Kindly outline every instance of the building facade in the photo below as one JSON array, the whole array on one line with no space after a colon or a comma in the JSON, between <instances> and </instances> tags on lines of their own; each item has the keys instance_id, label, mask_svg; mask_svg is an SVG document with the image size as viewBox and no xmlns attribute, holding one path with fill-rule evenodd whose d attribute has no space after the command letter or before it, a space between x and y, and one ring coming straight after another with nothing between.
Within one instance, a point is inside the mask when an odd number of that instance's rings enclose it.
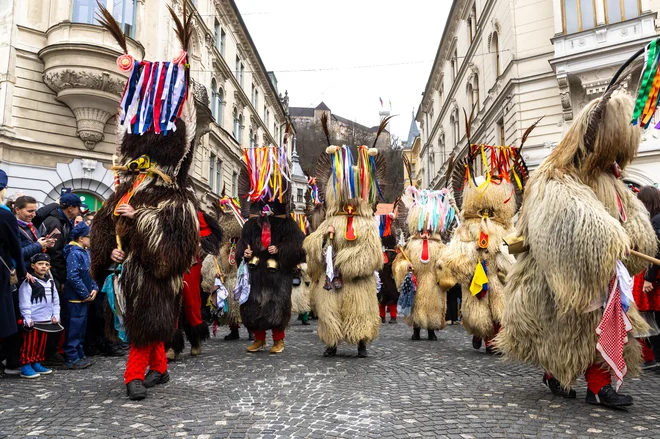
<instances>
[{"instance_id":1,"label":"building facade","mask_svg":"<svg viewBox=\"0 0 660 439\"><path fill-rule=\"evenodd\" d=\"M437 188L445 184L447 160L452 153L459 159L467 152L465 113L474 115L471 129L472 143L519 145L522 132L540 117L545 116L526 142L523 155L531 169L535 169L558 143L577 112L591 99L602 93L612 75L623 61L658 35L655 23L658 0L519 0L514 3L502 0L455 0L452 6L416 118L420 125L420 165L423 186ZM627 169L629 182L638 185L657 183L660 179L660 144L655 131L645 133L638 159ZM630 90L636 87L636 78L631 78Z\"/></svg>"},{"instance_id":2,"label":"building facade","mask_svg":"<svg viewBox=\"0 0 660 439\"><path fill-rule=\"evenodd\" d=\"M40 202L48 203L58 199L61 188L70 188L84 196L89 205L98 206L112 191L112 156L115 150L115 116L127 76L117 69L115 59L122 53L111 35L96 23L96 0L7 0L0 3L0 166L8 173L10 181L9 195L17 191L34 196ZM184 1L193 13L193 42L189 52L190 59L191 95L197 107L197 145L191 174L201 201L208 205L224 191L229 195L236 195L243 147L285 144L284 128L289 120L286 106L288 99L280 95L274 73L267 71L233 0L102 0L129 37L129 51L136 59L159 60L173 59L180 49L166 3L181 14Z\"/></svg>"}]
</instances>

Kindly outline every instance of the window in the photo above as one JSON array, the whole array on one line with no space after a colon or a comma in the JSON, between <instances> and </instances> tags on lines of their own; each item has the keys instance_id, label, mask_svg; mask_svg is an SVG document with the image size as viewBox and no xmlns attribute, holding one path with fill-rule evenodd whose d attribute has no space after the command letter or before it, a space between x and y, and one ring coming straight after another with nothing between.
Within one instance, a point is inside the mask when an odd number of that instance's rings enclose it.
<instances>
[{"instance_id":1,"label":"window","mask_svg":"<svg viewBox=\"0 0 660 439\"><path fill-rule=\"evenodd\" d=\"M494 69L497 79L501 75L500 54L498 32L493 32L491 39L490 50L493 55L493 59Z\"/></svg>"},{"instance_id":2,"label":"window","mask_svg":"<svg viewBox=\"0 0 660 439\"><path fill-rule=\"evenodd\" d=\"M211 86L211 100L210 105L213 118L217 120L217 84L215 79L212 79Z\"/></svg>"},{"instance_id":3,"label":"window","mask_svg":"<svg viewBox=\"0 0 660 439\"><path fill-rule=\"evenodd\" d=\"M237 197L238 195L238 175L236 171L233 171L232 176L232 197Z\"/></svg>"},{"instance_id":4,"label":"window","mask_svg":"<svg viewBox=\"0 0 660 439\"><path fill-rule=\"evenodd\" d=\"M242 143L243 139L243 137L242 137L244 125L243 124L243 116L241 113L238 117L238 137L237 139L239 143Z\"/></svg>"},{"instance_id":5,"label":"window","mask_svg":"<svg viewBox=\"0 0 660 439\"><path fill-rule=\"evenodd\" d=\"M277 146L280 146L279 132L278 128L276 124L274 124L274 134L275 142Z\"/></svg>"},{"instance_id":6,"label":"window","mask_svg":"<svg viewBox=\"0 0 660 439\"><path fill-rule=\"evenodd\" d=\"M224 92L222 88L218 88L217 95L216 94L217 99L216 110L217 117L216 115L216 121L221 128L223 125L223 114L224 96Z\"/></svg>"},{"instance_id":7,"label":"window","mask_svg":"<svg viewBox=\"0 0 660 439\"><path fill-rule=\"evenodd\" d=\"M135 38L135 21L136 15L135 0L101 0L101 3L110 9L114 18L120 25L124 33L131 38ZM96 16L100 11L95 0L74 0L73 5L73 10L72 21L80 23L97 24Z\"/></svg>"},{"instance_id":8,"label":"window","mask_svg":"<svg viewBox=\"0 0 660 439\"><path fill-rule=\"evenodd\" d=\"M503 116L497 123L497 133L499 145L501 146L505 145L505 136L504 121Z\"/></svg>"},{"instance_id":9,"label":"window","mask_svg":"<svg viewBox=\"0 0 660 439\"><path fill-rule=\"evenodd\" d=\"M453 141L454 147L454 148L459 145L460 139L460 126L459 122L458 111L456 111L452 116L450 122L452 126ZM443 159L444 161L444 156Z\"/></svg>"},{"instance_id":10,"label":"window","mask_svg":"<svg viewBox=\"0 0 660 439\"><path fill-rule=\"evenodd\" d=\"M219 46L220 53L223 58L225 57L225 47L226 35L225 31L221 28L220 33L220 48Z\"/></svg>"},{"instance_id":11,"label":"window","mask_svg":"<svg viewBox=\"0 0 660 439\"><path fill-rule=\"evenodd\" d=\"M456 79L456 77L458 73L458 62L457 49L454 49L454 53L452 59L451 58L451 63L452 79Z\"/></svg>"},{"instance_id":12,"label":"window","mask_svg":"<svg viewBox=\"0 0 660 439\"><path fill-rule=\"evenodd\" d=\"M219 158L217 159L216 160L216 173L215 177L216 181L215 189L215 193L219 195L222 187L222 170L223 162Z\"/></svg>"},{"instance_id":13,"label":"window","mask_svg":"<svg viewBox=\"0 0 660 439\"><path fill-rule=\"evenodd\" d=\"M413 163L411 165L411 178L413 179L415 178L415 174L416 168L415 170L416 165L417 164Z\"/></svg>"},{"instance_id":14,"label":"window","mask_svg":"<svg viewBox=\"0 0 660 439\"><path fill-rule=\"evenodd\" d=\"M220 25L217 19L215 20L214 21L214 35L216 48L220 49Z\"/></svg>"},{"instance_id":15,"label":"window","mask_svg":"<svg viewBox=\"0 0 660 439\"><path fill-rule=\"evenodd\" d=\"M212 153L210 154L209 175L209 179L208 177L209 185L212 192L214 189L214 179L215 173L214 169L216 160L216 156Z\"/></svg>"},{"instance_id":16,"label":"window","mask_svg":"<svg viewBox=\"0 0 660 439\"><path fill-rule=\"evenodd\" d=\"M269 112L265 106L264 109L264 122L267 127L269 123Z\"/></svg>"},{"instance_id":17,"label":"window","mask_svg":"<svg viewBox=\"0 0 660 439\"><path fill-rule=\"evenodd\" d=\"M244 71L244 64L242 63L240 63L240 75L239 82L241 87L243 87Z\"/></svg>"},{"instance_id":18,"label":"window","mask_svg":"<svg viewBox=\"0 0 660 439\"><path fill-rule=\"evenodd\" d=\"M476 27L475 20L476 20L473 16L469 16L471 17L468 17L467 22L468 33L470 43L473 43L476 33Z\"/></svg>"},{"instance_id":19,"label":"window","mask_svg":"<svg viewBox=\"0 0 660 439\"><path fill-rule=\"evenodd\" d=\"M240 59L237 55L236 57L235 75L235 76L237 80L239 80L240 68L241 62L240 64Z\"/></svg>"},{"instance_id":20,"label":"window","mask_svg":"<svg viewBox=\"0 0 660 439\"><path fill-rule=\"evenodd\" d=\"M574 33L594 28L596 24L595 4L593 0L562 0L563 26L565 33ZM617 12L621 11L622 7L627 0L615 0L620 6L617 10L610 12L613 18L617 16ZM612 0L606 0L606 5L609 11L610 4L614 5L616 3ZM614 22L621 20L615 20Z\"/></svg>"},{"instance_id":21,"label":"window","mask_svg":"<svg viewBox=\"0 0 660 439\"><path fill-rule=\"evenodd\" d=\"M238 115L237 110L238 109L234 108L233 113L233 123L232 134L235 139L238 140L239 131L238 128Z\"/></svg>"},{"instance_id":22,"label":"window","mask_svg":"<svg viewBox=\"0 0 660 439\"><path fill-rule=\"evenodd\" d=\"M468 82L466 91L469 104L469 109L471 112L473 108L476 115L480 109L478 82L478 77L475 73L472 80Z\"/></svg>"},{"instance_id":23,"label":"window","mask_svg":"<svg viewBox=\"0 0 660 439\"><path fill-rule=\"evenodd\" d=\"M302 203L304 202L304 198L303 189L299 188L297 190L297 201L298 203Z\"/></svg>"},{"instance_id":24,"label":"window","mask_svg":"<svg viewBox=\"0 0 660 439\"><path fill-rule=\"evenodd\" d=\"M256 135L255 137L252 129L250 129L250 134L249 132L250 140L250 148L255 148L256 146Z\"/></svg>"},{"instance_id":25,"label":"window","mask_svg":"<svg viewBox=\"0 0 660 439\"><path fill-rule=\"evenodd\" d=\"M605 0L605 9L606 23L615 23L637 17L641 12L641 0Z\"/></svg>"},{"instance_id":26,"label":"window","mask_svg":"<svg viewBox=\"0 0 660 439\"><path fill-rule=\"evenodd\" d=\"M446 158L446 151L444 134L442 134L439 139L439 147L441 159L441 163L445 163L444 162Z\"/></svg>"}]
</instances>

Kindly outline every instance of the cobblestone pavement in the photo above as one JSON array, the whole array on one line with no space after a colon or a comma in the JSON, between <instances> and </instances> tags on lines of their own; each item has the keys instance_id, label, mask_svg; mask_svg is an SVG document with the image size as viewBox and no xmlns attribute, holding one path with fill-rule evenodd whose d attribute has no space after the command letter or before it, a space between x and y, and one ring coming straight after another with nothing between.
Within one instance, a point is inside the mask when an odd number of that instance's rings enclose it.
<instances>
[{"instance_id":1,"label":"cobblestone pavement","mask_svg":"<svg viewBox=\"0 0 660 439\"><path fill-rule=\"evenodd\" d=\"M438 342L410 341L411 330L402 323L382 325L380 337L370 346L370 358L358 359L356 347L342 345L337 358L322 358L323 347L315 334L316 325L305 327L294 321L287 333L285 353L278 355L246 353L247 340L224 342L225 328L219 328L218 337L206 343L202 357L184 356L183 360L170 364L171 382L149 390L149 398L133 403L126 398L122 377L125 358L99 358L95 365L85 371L57 371L51 375L34 380L0 377L0 437L87 438L179 437L198 438L372 437L377 438L437 437L460 438L527 437L594 437L641 438L660 437L660 372L650 372L638 379L627 379L622 389L635 395L635 405L629 410L614 411L586 405L584 401L586 390L583 380L577 384L578 400L567 400L553 396L541 383L541 371L531 367L508 363L472 348L461 326L451 326L438 334Z\"/></svg>"}]
</instances>

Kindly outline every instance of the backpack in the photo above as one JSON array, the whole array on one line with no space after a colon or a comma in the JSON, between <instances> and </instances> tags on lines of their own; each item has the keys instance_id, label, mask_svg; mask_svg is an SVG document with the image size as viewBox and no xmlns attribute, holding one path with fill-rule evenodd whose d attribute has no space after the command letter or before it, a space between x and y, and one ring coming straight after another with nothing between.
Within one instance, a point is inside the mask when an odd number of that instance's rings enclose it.
<instances>
[{"instance_id":1,"label":"backpack","mask_svg":"<svg viewBox=\"0 0 660 439\"><path fill-rule=\"evenodd\" d=\"M36 211L36 215L33 220L32 223L35 228L39 228L47 217L55 210L59 208L59 203L51 203L40 208Z\"/></svg>"}]
</instances>

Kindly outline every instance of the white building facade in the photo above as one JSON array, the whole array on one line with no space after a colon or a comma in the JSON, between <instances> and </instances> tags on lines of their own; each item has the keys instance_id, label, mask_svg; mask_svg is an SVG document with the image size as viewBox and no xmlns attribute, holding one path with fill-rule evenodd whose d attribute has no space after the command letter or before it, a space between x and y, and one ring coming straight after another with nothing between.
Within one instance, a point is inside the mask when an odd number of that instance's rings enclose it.
<instances>
[{"instance_id":1,"label":"white building facade","mask_svg":"<svg viewBox=\"0 0 660 439\"><path fill-rule=\"evenodd\" d=\"M115 116L127 76L117 69L115 61L121 50L110 34L96 23L96 0L7 0L0 3L0 165L9 175L9 193L22 192L44 203L58 200L61 188L69 188L83 196L94 210L112 191L111 157L115 150ZM236 195L243 147L282 144L288 115L277 88L275 74L267 71L233 0L101 0L129 35L129 51L136 59L165 60L174 58L180 49L166 3L181 13L184 1L193 13L193 40L190 56L191 97L195 100L198 116L197 145L191 173L201 202L210 204L224 189L227 195Z\"/></svg>"},{"instance_id":2,"label":"white building facade","mask_svg":"<svg viewBox=\"0 0 660 439\"><path fill-rule=\"evenodd\" d=\"M519 145L522 133L541 116L545 116L526 142L523 155L531 169L535 169L558 143L576 113L590 100L602 93L616 70L628 57L656 37L656 12L660 3L655 0L518 0L514 3L502 0L455 0L416 116L421 131L420 170L424 187L438 187L445 184L446 160L452 152L461 158L467 152L464 109L469 116L472 107L475 115L471 131L473 143L505 145ZM644 137L637 160L627 170L627 181L638 186L660 182L660 141L655 130L649 130ZM632 78L629 88L634 90L637 78Z\"/></svg>"}]
</instances>

